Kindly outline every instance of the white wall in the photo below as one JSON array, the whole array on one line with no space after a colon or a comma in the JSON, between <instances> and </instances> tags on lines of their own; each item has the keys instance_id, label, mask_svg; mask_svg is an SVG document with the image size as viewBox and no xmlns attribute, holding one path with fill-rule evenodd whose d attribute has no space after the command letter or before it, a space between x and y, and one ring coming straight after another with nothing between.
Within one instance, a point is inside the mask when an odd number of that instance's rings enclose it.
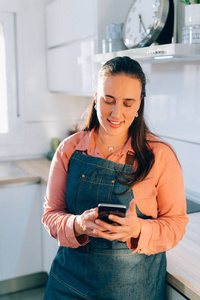
<instances>
[{"instance_id":1,"label":"white wall","mask_svg":"<svg viewBox=\"0 0 200 300\"><path fill-rule=\"evenodd\" d=\"M52 137L58 137L61 139L65 138L68 134L69 129L73 129L78 122L83 111L91 100L85 97L77 97L66 95L49 93L47 89L46 58L45 25L45 5L52 0L0 0L0 11L9 12L15 12L17 17L18 65L18 73L19 93L21 104L21 114L23 115L25 127L23 143L16 145L5 145L0 147L0 160L33 158L44 156L50 149L50 141Z\"/></svg>"},{"instance_id":2,"label":"white wall","mask_svg":"<svg viewBox=\"0 0 200 300\"><path fill-rule=\"evenodd\" d=\"M190 62L162 63L160 64L144 65L148 79L146 106L146 116L151 129L160 135L172 145L176 152L182 166L186 188L193 191L200 193L200 117L200 61L192 61Z\"/></svg>"}]
</instances>

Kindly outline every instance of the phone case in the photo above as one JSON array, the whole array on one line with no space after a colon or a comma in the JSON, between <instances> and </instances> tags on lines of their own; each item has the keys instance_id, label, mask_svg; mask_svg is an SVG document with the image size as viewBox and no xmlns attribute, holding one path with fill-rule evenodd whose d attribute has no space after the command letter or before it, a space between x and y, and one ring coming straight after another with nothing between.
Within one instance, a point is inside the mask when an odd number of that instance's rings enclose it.
<instances>
[{"instance_id":1,"label":"phone case","mask_svg":"<svg viewBox=\"0 0 200 300\"><path fill-rule=\"evenodd\" d=\"M114 223L114 222L108 219L108 215L112 214L121 217L125 217L126 211L126 206L122 205L108 204L99 204L98 207L98 219L100 219L105 222L110 224Z\"/></svg>"}]
</instances>

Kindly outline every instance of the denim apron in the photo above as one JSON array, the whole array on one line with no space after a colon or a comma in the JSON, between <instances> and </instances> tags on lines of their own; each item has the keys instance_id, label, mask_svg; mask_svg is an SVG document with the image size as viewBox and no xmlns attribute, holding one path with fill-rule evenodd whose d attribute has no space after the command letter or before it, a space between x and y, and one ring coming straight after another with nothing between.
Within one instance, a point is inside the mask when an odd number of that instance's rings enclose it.
<instances>
[{"instance_id":1,"label":"denim apron","mask_svg":"<svg viewBox=\"0 0 200 300\"><path fill-rule=\"evenodd\" d=\"M166 299L165 290L166 260L166 256L164 252L149 256L137 253L132 254L132 250L128 248L126 243L90 237L90 241L87 245L74 248L59 247L58 252L53 262L49 276L44 299L48 300L77 299L100 299L121 300L126 299L143 300L161 300ZM104 159L88 156L77 151L75 151L70 160L69 165L69 171L66 195L67 211L73 214L81 214L86 210L97 207L98 203L103 203L124 204L128 209L130 201L134 198L132 189L127 194L117 196L128 188L117 181L119 177L119 170L126 174L131 174L133 170L133 166L126 164L120 164ZM136 206L137 215L141 218L150 218L141 213Z\"/></svg>"}]
</instances>

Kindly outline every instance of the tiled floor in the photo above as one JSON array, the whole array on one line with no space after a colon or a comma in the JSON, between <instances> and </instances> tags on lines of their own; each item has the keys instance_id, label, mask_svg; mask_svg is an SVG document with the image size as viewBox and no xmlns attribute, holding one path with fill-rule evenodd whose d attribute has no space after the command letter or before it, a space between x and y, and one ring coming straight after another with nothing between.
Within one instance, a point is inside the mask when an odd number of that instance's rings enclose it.
<instances>
[{"instance_id":1,"label":"tiled floor","mask_svg":"<svg viewBox=\"0 0 200 300\"><path fill-rule=\"evenodd\" d=\"M9 294L1 296L0 295L0 300L43 300L45 289L45 285L44 287L34 288L36 289L31 289L16 293Z\"/></svg>"}]
</instances>

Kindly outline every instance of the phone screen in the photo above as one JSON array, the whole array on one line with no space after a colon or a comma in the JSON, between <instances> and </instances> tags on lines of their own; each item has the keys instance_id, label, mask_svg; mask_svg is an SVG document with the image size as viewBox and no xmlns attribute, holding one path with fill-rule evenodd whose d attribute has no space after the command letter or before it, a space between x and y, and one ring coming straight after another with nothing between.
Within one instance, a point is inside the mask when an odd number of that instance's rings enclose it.
<instances>
[{"instance_id":1,"label":"phone screen","mask_svg":"<svg viewBox=\"0 0 200 300\"><path fill-rule=\"evenodd\" d=\"M117 223L108 219L108 215L112 214L121 217L125 217L126 211L126 206L122 205L114 204L108 204L100 203L98 206L98 219L100 219L105 222L110 224L115 223Z\"/></svg>"}]
</instances>

